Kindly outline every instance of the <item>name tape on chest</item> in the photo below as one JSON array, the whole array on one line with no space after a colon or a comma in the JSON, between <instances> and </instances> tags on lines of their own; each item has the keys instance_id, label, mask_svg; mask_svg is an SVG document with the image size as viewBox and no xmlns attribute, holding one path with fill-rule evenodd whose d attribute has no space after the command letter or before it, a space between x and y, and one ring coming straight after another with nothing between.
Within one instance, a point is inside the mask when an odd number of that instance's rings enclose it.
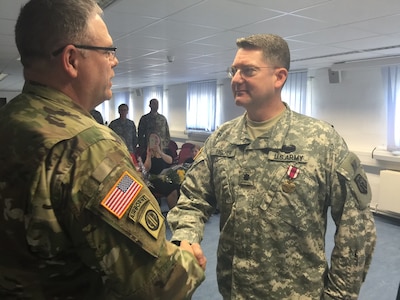
<instances>
[{"instance_id":1,"label":"name tape on chest","mask_svg":"<svg viewBox=\"0 0 400 300\"><path fill-rule=\"evenodd\" d=\"M305 163L307 163L307 156L303 154L290 153L278 152L269 152L268 155L268 159L272 161L292 162Z\"/></svg>"}]
</instances>

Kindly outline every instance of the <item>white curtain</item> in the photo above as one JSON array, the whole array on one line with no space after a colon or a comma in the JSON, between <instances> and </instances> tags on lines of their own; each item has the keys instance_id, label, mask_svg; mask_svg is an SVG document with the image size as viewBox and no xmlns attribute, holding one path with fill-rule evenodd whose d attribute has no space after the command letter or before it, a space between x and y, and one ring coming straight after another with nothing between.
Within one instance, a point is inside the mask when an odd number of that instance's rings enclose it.
<instances>
[{"instance_id":1,"label":"white curtain","mask_svg":"<svg viewBox=\"0 0 400 300\"><path fill-rule=\"evenodd\" d=\"M396 150L400 150L400 66L387 66L382 68L383 77L385 86L386 93L387 113L387 150L391 151Z\"/></svg>"},{"instance_id":2,"label":"white curtain","mask_svg":"<svg viewBox=\"0 0 400 300\"><path fill-rule=\"evenodd\" d=\"M192 82L188 84L187 97L187 114L186 125L188 130L215 131L216 101L216 94L217 82L214 80L212 81Z\"/></svg>"},{"instance_id":3,"label":"white curtain","mask_svg":"<svg viewBox=\"0 0 400 300\"><path fill-rule=\"evenodd\" d=\"M302 71L300 72L290 72L288 76L287 80L282 90L282 100L286 102L294 112L295 111L299 113L306 114L307 112L307 71Z\"/></svg>"}]
</instances>

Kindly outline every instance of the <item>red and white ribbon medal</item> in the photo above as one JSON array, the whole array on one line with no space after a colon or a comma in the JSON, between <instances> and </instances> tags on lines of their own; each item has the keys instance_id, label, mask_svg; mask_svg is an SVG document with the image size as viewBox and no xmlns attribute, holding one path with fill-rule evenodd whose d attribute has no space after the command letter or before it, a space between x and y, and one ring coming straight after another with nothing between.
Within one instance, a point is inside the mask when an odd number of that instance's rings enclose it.
<instances>
[{"instance_id":1,"label":"red and white ribbon medal","mask_svg":"<svg viewBox=\"0 0 400 300\"><path fill-rule=\"evenodd\" d=\"M295 192L294 191L296 187L294 183L294 179L297 178L298 175L300 171L299 169L293 166L289 166L287 172L288 179L282 184L282 188L284 192L289 193Z\"/></svg>"}]
</instances>

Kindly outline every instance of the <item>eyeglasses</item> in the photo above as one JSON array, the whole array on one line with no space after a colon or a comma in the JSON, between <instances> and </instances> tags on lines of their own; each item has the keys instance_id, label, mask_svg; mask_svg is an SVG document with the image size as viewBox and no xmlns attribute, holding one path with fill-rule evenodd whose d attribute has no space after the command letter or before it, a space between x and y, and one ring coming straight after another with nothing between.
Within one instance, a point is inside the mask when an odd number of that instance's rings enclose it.
<instances>
[{"instance_id":1,"label":"eyeglasses","mask_svg":"<svg viewBox=\"0 0 400 300\"><path fill-rule=\"evenodd\" d=\"M81 49L89 50L102 51L106 54L108 58L114 58L116 55L116 47L105 47L95 46L85 45L81 45L71 44L75 47ZM52 53L53 56L57 56L58 55L64 50L67 45L64 46L58 49L53 52Z\"/></svg>"},{"instance_id":2,"label":"eyeglasses","mask_svg":"<svg viewBox=\"0 0 400 300\"><path fill-rule=\"evenodd\" d=\"M236 67L232 66L227 69L228 76L231 78L233 78L238 71L240 71L241 76L246 78L250 77L255 76L258 71L263 68L275 68L273 67L260 67L250 66Z\"/></svg>"}]
</instances>

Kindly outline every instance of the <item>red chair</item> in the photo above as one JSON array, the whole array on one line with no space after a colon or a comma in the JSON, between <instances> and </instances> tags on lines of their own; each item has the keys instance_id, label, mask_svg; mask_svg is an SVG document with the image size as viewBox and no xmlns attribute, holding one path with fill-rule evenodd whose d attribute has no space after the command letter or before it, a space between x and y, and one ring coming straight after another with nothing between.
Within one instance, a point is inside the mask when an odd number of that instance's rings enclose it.
<instances>
[{"instance_id":1,"label":"red chair","mask_svg":"<svg viewBox=\"0 0 400 300\"><path fill-rule=\"evenodd\" d=\"M186 160L192 156L192 149L194 146L194 144L190 143L184 143L182 146L178 156L178 164L183 164Z\"/></svg>"}]
</instances>

